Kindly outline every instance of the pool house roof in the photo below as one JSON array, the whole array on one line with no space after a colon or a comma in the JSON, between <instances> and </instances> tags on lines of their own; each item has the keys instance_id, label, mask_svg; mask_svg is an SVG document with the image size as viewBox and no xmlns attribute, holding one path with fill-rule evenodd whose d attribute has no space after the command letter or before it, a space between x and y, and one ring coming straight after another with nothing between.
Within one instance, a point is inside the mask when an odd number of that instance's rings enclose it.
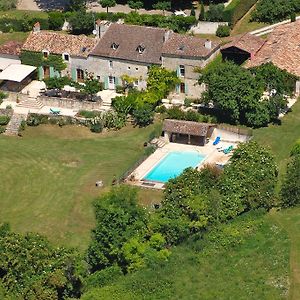
<instances>
[{"instance_id":1,"label":"pool house roof","mask_svg":"<svg viewBox=\"0 0 300 300\"><path fill-rule=\"evenodd\" d=\"M190 121L177 120L169 119L165 119L163 125L163 131L173 133L185 134L189 135L198 136L205 136L206 138L209 128L212 127L216 126L215 124L207 123L202 123Z\"/></svg>"}]
</instances>

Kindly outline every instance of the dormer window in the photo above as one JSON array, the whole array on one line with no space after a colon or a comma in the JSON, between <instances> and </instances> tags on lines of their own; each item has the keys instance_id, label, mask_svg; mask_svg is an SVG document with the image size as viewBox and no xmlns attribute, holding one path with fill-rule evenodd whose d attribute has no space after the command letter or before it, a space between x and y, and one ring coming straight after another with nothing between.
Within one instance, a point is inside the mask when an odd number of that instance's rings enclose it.
<instances>
[{"instance_id":1,"label":"dormer window","mask_svg":"<svg viewBox=\"0 0 300 300\"><path fill-rule=\"evenodd\" d=\"M143 45L139 45L137 48L138 53L141 54L144 52L145 48Z\"/></svg>"},{"instance_id":2,"label":"dormer window","mask_svg":"<svg viewBox=\"0 0 300 300\"><path fill-rule=\"evenodd\" d=\"M46 59L49 57L49 51L45 50L42 51L43 55L43 58Z\"/></svg>"},{"instance_id":3,"label":"dormer window","mask_svg":"<svg viewBox=\"0 0 300 300\"><path fill-rule=\"evenodd\" d=\"M119 46L118 44L114 43L112 43L111 47L113 50L117 50Z\"/></svg>"},{"instance_id":4,"label":"dormer window","mask_svg":"<svg viewBox=\"0 0 300 300\"><path fill-rule=\"evenodd\" d=\"M62 56L64 61L69 62L70 61L70 57L68 53L63 53L63 55Z\"/></svg>"},{"instance_id":5,"label":"dormer window","mask_svg":"<svg viewBox=\"0 0 300 300\"><path fill-rule=\"evenodd\" d=\"M181 44L178 49L182 51L184 50L184 46L185 45Z\"/></svg>"}]
</instances>

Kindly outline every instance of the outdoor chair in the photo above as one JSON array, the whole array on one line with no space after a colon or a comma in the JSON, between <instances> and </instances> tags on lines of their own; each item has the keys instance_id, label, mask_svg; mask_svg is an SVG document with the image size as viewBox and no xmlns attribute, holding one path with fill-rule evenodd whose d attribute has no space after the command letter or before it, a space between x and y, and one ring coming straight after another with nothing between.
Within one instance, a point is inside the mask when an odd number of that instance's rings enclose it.
<instances>
[{"instance_id":1,"label":"outdoor chair","mask_svg":"<svg viewBox=\"0 0 300 300\"><path fill-rule=\"evenodd\" d=\"M214 142L213 141L213 145L216 145L220 142L221 138L220 136L217 136Z\"/></svg>"},{"instance_id":2,"label":"outdoor chair","mask_svg":"<svg viewBox=\"0 0 300 300\"><path fill-rule=\"evenodd\" d=\"M59 115L60 113L60 109L52 108L50 108L50 113L54 115Z\"/></svg>"}]
</instances>

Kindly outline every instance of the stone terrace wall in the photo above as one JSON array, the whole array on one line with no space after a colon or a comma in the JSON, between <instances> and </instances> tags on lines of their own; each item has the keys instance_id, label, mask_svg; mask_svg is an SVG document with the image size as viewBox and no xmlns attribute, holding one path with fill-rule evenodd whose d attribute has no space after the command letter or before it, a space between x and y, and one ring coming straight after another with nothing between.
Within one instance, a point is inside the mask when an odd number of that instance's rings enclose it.
<instances>
[{"instance_id":1,"label":"stone terrace wall","mask_svg":"<svg viewBox=\"0 0 300 300\"><path fill-rule=\"evenodd\" d=\"M95 102L81 101L70 99L53 97L41 96L39 96L38 99L43 105L48 106L60 107L63 108L81 110L101 110L102 102Z\"/></svg>"}]
</instances>

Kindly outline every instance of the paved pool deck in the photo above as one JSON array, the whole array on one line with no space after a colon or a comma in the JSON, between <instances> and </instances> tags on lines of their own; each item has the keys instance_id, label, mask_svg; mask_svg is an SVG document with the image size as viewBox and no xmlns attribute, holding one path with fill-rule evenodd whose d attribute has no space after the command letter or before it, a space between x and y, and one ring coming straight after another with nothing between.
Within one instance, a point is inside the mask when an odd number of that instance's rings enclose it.
<instances>
[{"instance_id":1,"label":"paved pool deck","mask_svg":"<svg viewBox=\"0 0 300 300\"><path fill-rule=\"evenodd\" d=\"M152 154L131 173L128 177L128 183L144 187L159 189L164 189L164 183L158 182L153 182L142 180L161 160L165 156L169 153L173 151L185 152L186 151L195 151L205 156L205 158L198 167L199 169L206 164L213 164L224 165L227 163L231 156L230 154L226 155L221 151L219 151L220 146L223 149L231 145L235 148L237 147L237 143L231 142L221 142L216 146L213 145L213 141L211 141L204 146L198 146L182 144L174 143L168 143L161 148L159 148Z\"/></svg>"}]
</instances>

